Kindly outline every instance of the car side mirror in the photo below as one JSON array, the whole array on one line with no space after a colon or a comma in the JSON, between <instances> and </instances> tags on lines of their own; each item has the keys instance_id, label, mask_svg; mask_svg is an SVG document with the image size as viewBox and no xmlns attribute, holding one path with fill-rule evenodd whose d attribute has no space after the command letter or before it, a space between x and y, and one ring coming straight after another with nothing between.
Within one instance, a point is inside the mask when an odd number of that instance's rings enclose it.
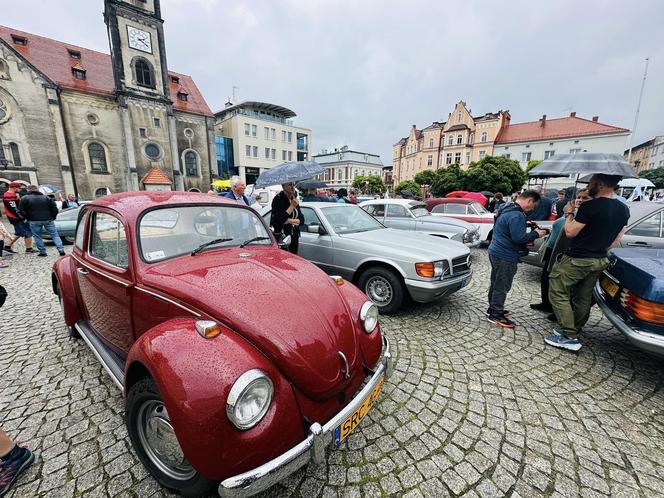
<instances>
[{"instance_id":1,"label":"car side mirror","mask_svg":"<svg viewBox=\"0 0 664 498\"><path fill-rule=\"evenodd\" d=\"M320 235L324 235L327 233L324 228L320 225L316 224L311 224L307 226L307 233L317 234Z\"/></svg>"},{"instance_id":2,"label":"car side mirror","mask_svg":"<svg viewBox=\"0 0 664 498\"><path fill-rule=\"evenodd\" d=\"M279 240L278 244L280 248L287 248L290 246L291 242L291 237L292 236L288 235Z\"/></svg>"}]
</instances>

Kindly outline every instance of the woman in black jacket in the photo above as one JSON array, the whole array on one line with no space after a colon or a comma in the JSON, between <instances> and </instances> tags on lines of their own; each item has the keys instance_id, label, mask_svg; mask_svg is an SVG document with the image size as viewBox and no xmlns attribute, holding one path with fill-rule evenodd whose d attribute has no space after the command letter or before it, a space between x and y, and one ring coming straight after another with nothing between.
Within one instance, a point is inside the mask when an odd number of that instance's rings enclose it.
<instances>
[{"instance_id":1,"label":"woman in black jacket","mask_svg":"<svg viewBox=\"0 0 664 498\"><path fill-rule=\"evenodd\" d=\"M272 202L271 207L272 207L270 224L273 228L277 238L281 232L286 236L291 235L291 242L288 251L297 255L299 243L300 226L304 221L304 217L301 211L295 192L295 183L282 184L282 192L276 195Z\"/></svg>"}]
</instances>

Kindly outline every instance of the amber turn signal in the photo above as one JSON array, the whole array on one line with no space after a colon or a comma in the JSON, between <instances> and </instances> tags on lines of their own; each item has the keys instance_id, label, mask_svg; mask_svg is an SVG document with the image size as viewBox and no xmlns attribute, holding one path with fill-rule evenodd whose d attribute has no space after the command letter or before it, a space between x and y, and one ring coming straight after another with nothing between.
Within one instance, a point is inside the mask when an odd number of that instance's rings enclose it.
<instances>
[{"instance_id":1,"label":"amber turn signal","mask_svg":"<svg viewBox=\"0 0 664 498\"><path fill-rule=\"evenodd\" d=\"M627 309L638 319L647 322L658 324L664 324L664 305L644 299L626 290L624 290L621 297L622 304Z\"/></svg>"},{"instance_id":2,"label":"amber turn signal","mask_svg":"<svg viewBox=\"0 0 664 498\"><path fill-rule=\"evenodd\" d=\"M195 324L196 329L201 336L207 339L211 339L216 337L220 335L222 331L220 325L216 322L209 320L198 320Z\"/></svg>"},{"instance_id":3,"label":"amber turn signal","mask_svg":"<svg viewBox=\"0 0 664 498\"><path fill-rule=\"evenodd\" d=\"M430 262L424 262L420 263L415 264L417 274L422 277L429 278L433 278L435 274L434 263Z\"/></svg>"}]
</instances>

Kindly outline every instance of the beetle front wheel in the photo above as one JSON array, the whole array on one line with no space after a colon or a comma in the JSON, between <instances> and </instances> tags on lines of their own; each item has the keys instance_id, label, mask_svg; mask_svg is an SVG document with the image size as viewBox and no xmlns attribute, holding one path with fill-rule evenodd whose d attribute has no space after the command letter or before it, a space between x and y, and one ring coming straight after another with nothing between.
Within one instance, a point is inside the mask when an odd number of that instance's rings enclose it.
<instances>
[{"instance_id":1,"label":"beetle front wheel","mask_svg":"<svg viewBox=\"0 0 664 498\"><path fill-rule=\"evenodd\" d=\"M141 462L158 482L163 486L176 491L184 496L206 496L214 490L215 483L199 474L186 459L178 441L167 411L153 378L144 378L134 384L129 390L127 397L125 418L129 436Z\"/></svg>"}]
</instances>

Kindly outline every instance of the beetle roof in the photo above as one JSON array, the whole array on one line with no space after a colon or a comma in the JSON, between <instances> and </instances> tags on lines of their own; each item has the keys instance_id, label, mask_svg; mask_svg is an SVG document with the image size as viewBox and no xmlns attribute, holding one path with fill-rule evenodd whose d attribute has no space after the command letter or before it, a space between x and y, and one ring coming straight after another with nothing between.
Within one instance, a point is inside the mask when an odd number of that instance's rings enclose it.
<instances>
[{"instance_id":1,"label":"beetle roof","mask_svg":"<svg viewBox=\"0 0 664 498\"><path fill-rule=\"evenodd\" d=\"M97 199L86 206L97 206L104 207L115 210L123 215L127 221L132 222L144 211L151 208L162 205L170 205L179 204L183 205L200 204L222 204L240 205L229 199L224 198L201 193L176 191L141 191L139 192L128 192L109 195Z\"/></svg>"}]
</instances>

